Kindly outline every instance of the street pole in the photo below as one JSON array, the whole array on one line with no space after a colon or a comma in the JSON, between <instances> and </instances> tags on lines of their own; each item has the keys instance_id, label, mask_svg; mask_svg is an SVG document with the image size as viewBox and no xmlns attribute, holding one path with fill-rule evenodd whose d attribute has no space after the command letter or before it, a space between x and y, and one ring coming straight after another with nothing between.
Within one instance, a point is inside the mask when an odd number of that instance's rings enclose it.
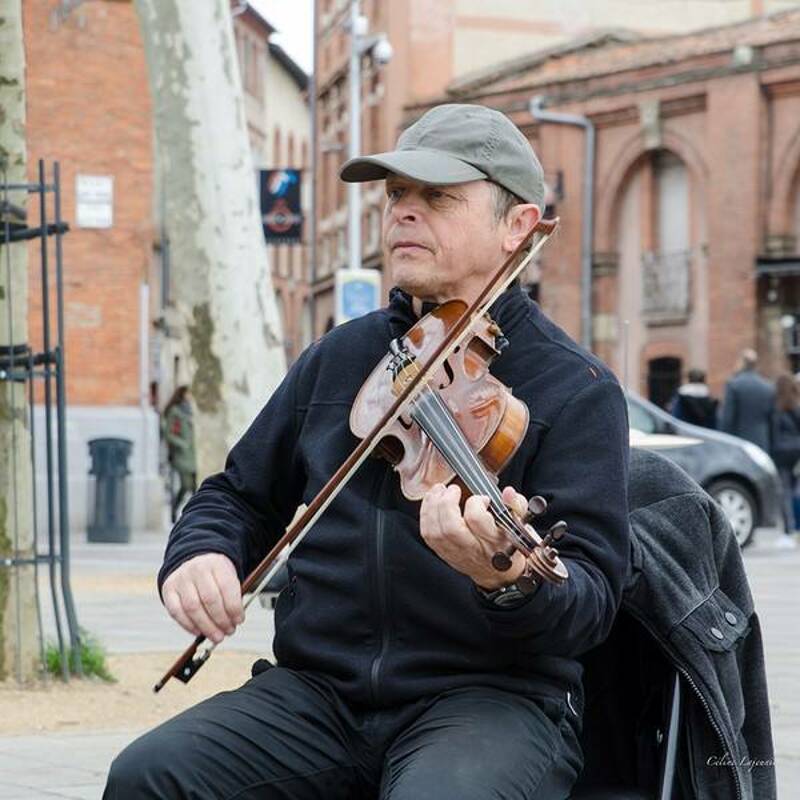
<instances>
[{"instance_id":1,"label":"street pole","mask_svg":"<svg viewBox=\"0 0 800 800\"><path fill-rule=\"evenodd\" d=\"M350 27L349 106L349 140L348 157L354 158L361 154L361 61L359 0L351 0L350 9ZM353 182L348 184L348 238L349 256L348 265L349 269L360 269L362 260L361 251L362 244L361 225L361 205L360 184Z\"/></svg>"},{"instance_id":2,"label":"street pole","mask_svg":"<svg viewBox=\"0 0 800 800\"><path fill-rule=\"evenodd\" d=\"M317 339L317 326L316 319L317 315L316 294L318 248L317 243L317 228L318 196L316 187L318 164L317 150L319 146L317 125L318 124L317 89L318 54L317 29L318 20L317 11L317 5L315 1L312 5L313 53L312 72L309 80L310 120L311 128L310 135L311 147L309 188L310 192L310 216L308 229L310 270L308 276L309 289L308 293L309 311L311 334L309 343L303 342L304 347L309 345Z\"/></svg>"}]
</instances>

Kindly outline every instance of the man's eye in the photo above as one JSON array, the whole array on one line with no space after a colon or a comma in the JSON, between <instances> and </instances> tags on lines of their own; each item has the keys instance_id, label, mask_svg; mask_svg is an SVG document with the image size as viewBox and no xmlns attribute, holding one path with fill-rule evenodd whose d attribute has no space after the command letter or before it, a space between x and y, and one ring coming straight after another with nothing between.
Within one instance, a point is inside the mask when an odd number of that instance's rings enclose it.
<instances>
[{"instance_id":1,"label":"man's eye","mask_svg":"<svg viewBox=\"0 0 800 800\"><path fill-rule=\"evenodd\" d=\"M400 198L401 193L400 189L394 188L396 189L387 189L386 193L387 197L390 201L395 201Z\"/></svg>"}]
</instances>

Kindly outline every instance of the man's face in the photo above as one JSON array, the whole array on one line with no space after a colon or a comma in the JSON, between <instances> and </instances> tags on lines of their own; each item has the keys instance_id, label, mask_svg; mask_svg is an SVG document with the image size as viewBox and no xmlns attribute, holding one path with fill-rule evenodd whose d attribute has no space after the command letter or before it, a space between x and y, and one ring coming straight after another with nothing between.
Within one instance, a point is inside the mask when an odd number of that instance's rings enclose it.
<instances>
[{"instance_id":1,"label":"man's face","mask_svg":"<svg viewBox=\"0 0 800 800\"><path fill-rule=\"evenodd\" d=\"M505 223L495 224L493 192L486 181L476 181L449 186L439 186L424 184L390 174L386 180L387 203L384 213L382 230L384 261L390 269L393 282L412 295L421 299L439 302L455 298L471 301L480 291L491 273L500 265L507 254L508 227Z\"/></svg>"}]
</instances>

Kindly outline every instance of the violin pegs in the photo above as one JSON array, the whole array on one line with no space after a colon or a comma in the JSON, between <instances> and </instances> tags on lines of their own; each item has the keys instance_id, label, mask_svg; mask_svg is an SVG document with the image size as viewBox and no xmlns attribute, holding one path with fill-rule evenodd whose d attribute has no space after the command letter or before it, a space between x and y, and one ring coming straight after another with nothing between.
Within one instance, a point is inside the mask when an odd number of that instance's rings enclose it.
<instances>
[{"instance_id":1,"label":"violin pegs","mask_svg":"<svg viewBox=\"0 0 800 800\"><path fill-rule=\"evenodd\" d=\"M544 497L536 495L531 497L528 503L528 510L525 515L524 520L525 524L530 524L535 518L545 512L548 504Z\"/></svg>"},{"instance_id":2,"label":"violin pegs","mask_svg":"<svg viewBox=\"0 0 800 800\"><path fill-rule=\"evenodd\" d=\"M562 539L567 532L568 527L566 521L560 520L551 526L543 540L542 545L548 547Z\"/></svg>"},{"instance_id":3,"label":"violin pegs","mask_svg":"<svg viewBox=\"0 0 800 800\"><path fill-rule=\"evenodd\" d=\"M512 557L516 551L516 547L512 544L507 546L504 550L499 551L493 554L491 561L493 568L500 572L504 572L511 568L512 562Z\"/></svg>"}]
</instances>

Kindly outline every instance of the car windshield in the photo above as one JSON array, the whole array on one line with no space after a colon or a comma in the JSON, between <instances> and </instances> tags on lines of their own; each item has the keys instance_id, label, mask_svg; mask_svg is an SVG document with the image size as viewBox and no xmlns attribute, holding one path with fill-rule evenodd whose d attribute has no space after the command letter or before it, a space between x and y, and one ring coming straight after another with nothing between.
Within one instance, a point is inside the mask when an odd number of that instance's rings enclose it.
<instances>
[{"instance_id":1,"label":"car windshield","mask_svg":"<svg viewBox=\"0 0 800 800\"><path fill-rule=\"evenodd\" d=\"M629 421L630 427L645 433L655 433L657 428L655 419L643 408L639 405L628 400L628 405Z\"/></svg>"}]
</instances>

